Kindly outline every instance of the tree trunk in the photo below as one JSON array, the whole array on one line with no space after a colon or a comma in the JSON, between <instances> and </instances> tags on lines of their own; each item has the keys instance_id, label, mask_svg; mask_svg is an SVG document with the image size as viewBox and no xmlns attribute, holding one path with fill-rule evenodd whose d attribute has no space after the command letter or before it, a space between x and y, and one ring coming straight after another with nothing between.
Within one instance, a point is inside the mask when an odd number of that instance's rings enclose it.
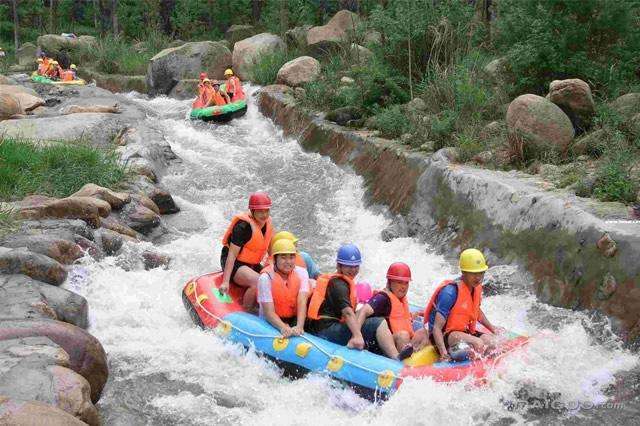
<instances>
[{"instance_id":1,"label":"tree trunk","mask_svg":"<svg viewBox=\"0 0 640 426\"><path fill-rule=\"evenodd\" d=\"M117 37L119 33L118 22L118 18L117 11L118 1L116 0L112 0L111 3L111 11L112 25L113 35Z\"/></svg>"},{"instance_id":2,"label":"tree trunk","mask_svg":"<svg viewBox=\"0 0 640 426\"><path fill-rule=\"evenodd\" d=\"M171 20L171 16L175 8L176 2L175 0L162 0L160 3L160 10L159 12L161 20L162 31L168 36L173 36L173 29Z\"/></svg>"},{"instance_id":3,"label":"tree trunk","mask_svg":"<svg viewBox=\"0 0 640 426\"><path fill-rule=\"evenodd\" d=\"M288 0L280 0L280 12L281 36L284 36L285 33L288 29L289 24L288 21L288 3L287 5Z\"/></svg>"},{"instance_id":4,"label":"tree trunk","mask_svg":"<svg viewBox=\"0 0 640 426\"><path fill-rule=\"evenodd\" d=\"M71 16L70 21L74 24L78 23L79 22L83 20L85 9L85 2L82 0L74 0L72 5L71 12Z\"/></svg>"},{"instance_id":5,"label":"tree trunk","mask_svg":"<svg viewBox=\"0 0 640 426\"><path fill-rule=\"evenodd\" d=\"M252 5L252 13L253 21L254 25L256 25L260 22L263 4L263 0L253 0L251 1Z\"/></svg>"},{"instance_id":6,"label":"tree trunk","mask_svg":"<svg viewBox=\"0 0 640 426\"><path fill-rule=\"evenodd\" d=\"M94 20L94 29L98 30L98 19L99 1L97 0L93 0L93 4Z\"/></svg>"},{"instance_id":7,"label":"tree trunk","mask_svg":"<svg viewBox=\"0 0 640 426\"><path fill-rule=\"evenodd\" d=\"M17 51L19 47L19 24L18 15L17 4L17 0L12 0L13 10L14 33L14 43L15 51Z\"/></svg>"}]
</instances>

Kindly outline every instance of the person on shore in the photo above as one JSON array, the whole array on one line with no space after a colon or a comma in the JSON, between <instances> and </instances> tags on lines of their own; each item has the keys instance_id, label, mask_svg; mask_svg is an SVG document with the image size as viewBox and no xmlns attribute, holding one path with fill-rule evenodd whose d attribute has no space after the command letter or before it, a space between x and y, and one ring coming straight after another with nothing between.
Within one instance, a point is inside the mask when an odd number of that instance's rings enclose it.
<instances>
[{"instance_id":1,"label":"person on shore","mask_svg":"<svg viewBox=\"0 0 640 426\"><path fill-rule=\"evenodd\" d=\"M254 310L256 299L256 290L259 274L263 269L263 264L266 260L268 246L273 234L270 212L272 203L267 193L257 192L250 195L248 205L249 211L234 216L222 239L223 246L220 260L223 271L223 279L219 289L222 293L227 293L231 282L246 289L243 299L243 306L246 311L250 312Z\"/></svg>"},{"instance_id":2,"label":"person on shore","mask_svg":"<svg viewBox=\"0 0 640 426\"><path fill-rule=\"evenodd\" d=\"M270 324L277 328L283 337L298 336L303 333L306 316L308 296L310 292L309 279L306 269L296 265L296 248L293 242L287 239L280 239L271 246L273 263L263 269L258 280L257 291L257 299L260 306L260 315L266 319Z\"/></svg>"},{"instance_id":3,"label":"person on shore","mask_svg":"<svg viewBox=\"0 0 640 426\"><path fill-rule=\"evenodd\" d=\"M438 286L428 303L424 313L424 321L429 323L430 338L437 348L442 361L447 361L451 359L448 352L449 348L459 343L463 342L471 346L476 354L483 355L496 346L497 342L497 335L502 334L505 330L491 324L481 309L482 285L484 274L488 267L482 252L473 248L462 251L459 260L459 266L462 273L460 277L454 280L446 280ZM478 332L476 328L477 321L486 327L492 334Z\"/></svg>"},{"instance_id":4,"label":"person on shore","mask_svg":"<svg viewBox=\"0 0 640 426\"><path fill-rule=\"evenodd\" d=\"M226 91L231 98L231 102L233 102L244 99L245 95L243 90L242 85L238 77L234 75L232 69L225 70L226 86Z\"/></svg>"},{"instance_id":5,"label":"person on shore","mask_svg":"<svg viewBox=\"0 0 640 426\"><path fill-rule=\"evenodd\" d=\"M295 261L296 265L306 269L310 279L314 281L311 286L314 287L315 281L320 274L320 271L317 265L313 260L309 253L304 251L298 250L296 254ZM299 240L294 234L288 231L279 231L272 237L271 246L273 246L278 240L290 240L297 248L297 243Z\"/></svg>"},{"instance_id":6,"label":"person on shore","mask_svg":"<svg viewBox=\"0 0 640 426\"><path fill-rule=\"evenodd\" d=\"M412 340L415 336L413 328L413 318L409 308L409 305L406 297L411 279L411 271L408 265L402 262L397 262L390 265L386 274L387 282L386 286L383 290L375 292L371 298L356 313L358 323L362 325L369 317L377 317L384 318L387 322L392 334L396 347L399 352L403 351L408 345L412 345ZM420 346L421 342L416 342L416 346Z\"/></svg>"},{"instance_id":7,"label":"person on shore","mask_svg":"<svg viewBox=\"0 0 640 426\"><path fill-rule=\"evenodd\" d=\"M356 305L356 285L354 280L358 273L361 262L361 255L359 250L354 244L348 244L340 247L337 254L336 267L336 272L332 274L324 274L319 276L316 286L310 299L307 316L309 320L308 327L313 334L337 344L360 350L367 349L372 352L382 354L393 359L405 359L413 353L413 348L409 346L399 354L386 321L380 317L366 318L362 324L358 323L355 311Z\"/></svg>"}]
</instances>

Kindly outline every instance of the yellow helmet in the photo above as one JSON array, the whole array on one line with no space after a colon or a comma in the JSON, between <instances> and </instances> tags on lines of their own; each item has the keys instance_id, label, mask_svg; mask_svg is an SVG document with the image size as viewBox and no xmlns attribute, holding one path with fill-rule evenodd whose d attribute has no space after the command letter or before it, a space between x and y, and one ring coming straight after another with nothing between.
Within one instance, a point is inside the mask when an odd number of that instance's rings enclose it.
<instances>
[{"instance_id":1,"label":"yellow helmet","mask_svg":"<svg viewBox=\"0 0 640 426\"><path fill-rule=\"evenodd\" d=\"M274 242L272 246L272 255L285 254L296 254L296 249L295 245L291 240L287 239L281 239Z\"/></svg>"},{"instance_id":2,"label":"yellow helmet","mask_svg":"<svg viewBox=\"0 0 640 426\"><path fill-rule=\"evenodd\" d=\"M466 272L477 273L486 271L488 268L484 255L477 249L471 248L463 251L460 256L459 261L459 266L462 272Z\"/></svg>"},{"instance_id":3,"label":"yellow helmet","mask_svg":"<svg viewBox=\"0 0 640 426\"><path fill-rule=\"evenodd\" d=\"M271 244L275 243L277 241L282 239L286 239L291 241L295 243L300 239L296 238L294 234L288 231L279 231L272 237Z\"/></svg>"},{"instance_id":4,"label":"yellow helmet","mask_svg":"<svg viewBox=\"0 0 640 426\"><path fill-rule=\"evenodd\" d=\"M75 64L71 64L70 67L70 69L77 69L77 66Z\"/></svg>"},{"instance_id":5,"label":"yellow helmet","mask_svg":"<svg viewBox=\"0 0 640 426\"><path fill-rule=\"evenodd\" d=\"M58 65L58 61L54 60L51 62L51 63L55 65Z\"/></svg>"},{"instance_id":6,"label":"yellow helmet","mask_svg":"<svg viewBox=\"0 0 640 426\"><path fill-rule=\"evenodd\" d=\"M37 58L36 61L39 62L43 62L43 59L41 58Z\"/></svg>"},{"instance_id":7,"label":"yellow helmet","mask_svg":"<svg viewBox=\"0 0 640 426\"><path fill-rule=\"evenodd\" d=\"M224 73L225 76L229 75L233 75L233 73L232 69L226 69Z\"/></svg>"}]
</instances>

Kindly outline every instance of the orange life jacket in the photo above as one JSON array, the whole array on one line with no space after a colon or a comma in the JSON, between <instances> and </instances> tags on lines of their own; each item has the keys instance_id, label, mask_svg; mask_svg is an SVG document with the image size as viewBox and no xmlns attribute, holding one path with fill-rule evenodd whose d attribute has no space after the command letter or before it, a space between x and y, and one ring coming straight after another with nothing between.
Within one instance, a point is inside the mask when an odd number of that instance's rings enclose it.
<instances>
[{"instance_id":1,"label":"orange life jacket","mask_svg":"<svg viewBox=\"0 0 640 426\"><path fill-rule=\"evenodd\" d=\"M404 330L409 333L412 338L414 334L412 323L413 323L411 314L406 296L400 299L387 289L386 289L382 290L389 298L391 302L391 311L389 317L387 318L392 333L394 334ZM380 291L376 291L374 294L378 293Z\"/></svg>"},{"instance_id":2,"label":"orange life jacket","mask_svg":"<svg viewBox=\"0 0 640 426\"><path fill-rule=\"evenodd\" d=\"M43 57L43 64L45 68L45 70L49 68L48 67L51 61L50 58L46 57Z\"/></svg>"},{"instance_id":3,"label":"orange life jacket","mask_svg":"<svg viewBox=\"0 0 640 426\"><path fill-rule=\"evenodd\" d=\"M250 214L250 212L246 212L234 216L229 226L222 239L222 244L227 247L229 246L229 239L234 227L240 219L250 224L252 232L251 238L241 249L237 257L238 261L253 265L259 265L264 259L267 252L268 244L271 240L273 231L271 222L271 218L268 218L266 224L266 231L264 235L261 230L261 227Z\"/></svg>"},{"instance_id":4,"label":"orange life jacket","mask_svg":"<svg viewBox=\"0 0 640 426\"><path fill-rule=\"evenodd\" d=\"M37 73L40 75L45 75L45 74L47 70L48 65L45 65L43 60L43 62L41 63L39 63Z\"/></svg>"},{"instance_id":5,"label":"orange life jacket","mask_svg":"<svg viewBox=\"0 0 640 426\"><path fill-rule=\"evenodd\" d=\"M227 79L226 87L228 93L233 93L233 96L231 100L233 102L240 100L245 98L245 94L244 94L241 82L237 76L232 76Z\"/></svg>"},{"instance_id":6,"label":"orange life jacket","mask_svg":"<svg viewBox=\"0 0 640 426\"><path fill-rule=\"evenodd\" d=\"M301 283L300 279L295 270L290 273L285 280L280 273L276 272L272 264L263 269L261 273L266 274L271 278L271 289L274 307L276 314L281 318L292 318L297 316L297 298Z\"/></svg>"},{"instance_id":7,"label":"orange life jacket","mask_svg":"<svg viewBox=\"0 0 640 426\"><path fill-rule=\"evenodd\" d=\"M212 90L211 92L211 96L215 105L218 106L222 106L227 104L226 100L225 99L219 91Z\"/></svg>"},{"instance_id":8,"label":"orange life jacket","mask_svg":"<svg viewBox=\"0 0 640 426\"><path fill-rule=\"evenodd\" d=\"M73 71L69 70L66 70L61 72L61 77L62 81L73 81L74 79L74 75Z\"/></svg>"},{"instance_id":9,"label":"orange life jacket","mask_svg":"<svg viewBox=\"0 0 640 426\"><path fill-rule=\"evenodd\" d=\"M429 322L429 316L436 303L437 297L441 290L446 286L452 284L457 284L458 293L456 301L450 312L446 322L445 332L460 331L472 334L476 332L476 325L479 318L480 306L482 294L482 284L473 289L473 296L467 285L460 279L458 280L447 280L440 284L432 296L425 310L424 317L425 322Z\"/></svg>"},{"instance_id":10,"label":"orange life jacket","mask_svg":"<svg viewBox=\"0 0 640 426\"><path fill-rule=\"evenodd\" d=\"M342 274L335 273L333 274L323 274L318 277L313 293L310 299L307 317L314 320L322 319L327 317L319 315L320 308L324 301L325 301L327 288L330 281L334 278L340 278L349 284L349 295L351 307L355 310L357 305L356 286L352 279ZM340 322L344 322L344 318L332 318L340 320Z\"/></svg>"},{"instance_id":11,"label":"orange life jacket","mask_svg":"<svg viewBox=\"0 0 640 426\"><path fill-rule=\"evenodd\" d=\"M202 108L206 106L207 104L207 96L205 88L206 87L202 84L198 84L198 96L192 104L192 108Z\"/></svg>"}]
</instances>

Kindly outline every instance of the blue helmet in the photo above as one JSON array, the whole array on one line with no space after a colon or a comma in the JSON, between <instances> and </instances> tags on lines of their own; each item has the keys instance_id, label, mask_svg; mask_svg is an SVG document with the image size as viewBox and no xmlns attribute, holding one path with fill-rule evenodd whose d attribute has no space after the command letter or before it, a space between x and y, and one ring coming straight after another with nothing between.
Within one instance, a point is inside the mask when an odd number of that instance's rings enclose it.
<instances>
[{"instance_id":1,"label":"blue helmet","mask_svg":"<svg viewBox=\"0 0 640 426\"><path fill-rule=\"evenodd\" d=\"M345 244L340 247L337 254L337 263L341 265L350 266L359 266L362 262L361 254L357 246L353 244Z\"/></svg>"}]
</instances>

